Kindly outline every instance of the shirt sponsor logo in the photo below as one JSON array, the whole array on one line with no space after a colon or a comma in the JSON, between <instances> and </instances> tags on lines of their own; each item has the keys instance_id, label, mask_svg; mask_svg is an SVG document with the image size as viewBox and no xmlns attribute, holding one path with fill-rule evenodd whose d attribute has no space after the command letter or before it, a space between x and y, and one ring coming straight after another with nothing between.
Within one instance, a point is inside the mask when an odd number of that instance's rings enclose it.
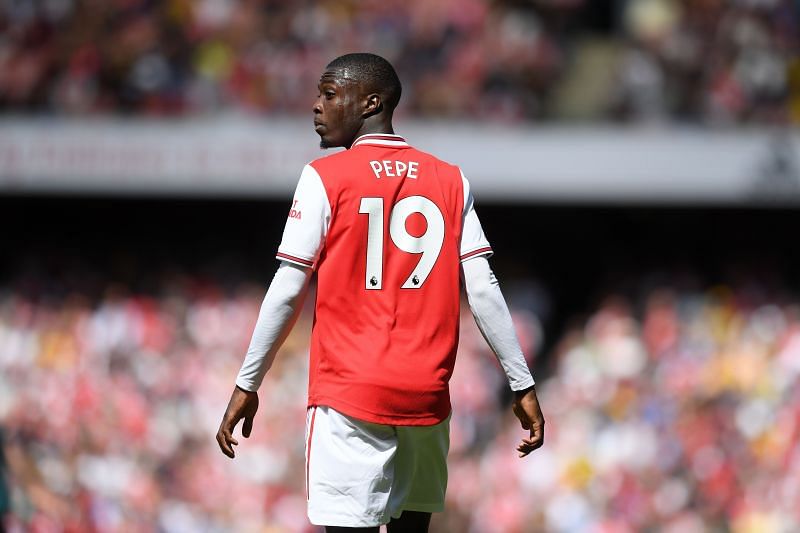
<instances>
[{"instance_id":1,"label":"shirt sponsor logo","mask_svg":"<svg viewBox=\"0 0 800 533\"><path fill-rule=\"evenodd\" d=\"M302 216L301 217L301 212L297 207L298 200L294 200L288 216L290 218L294 218L300 220L301 220Z\"/></svg>"}]
</instances>

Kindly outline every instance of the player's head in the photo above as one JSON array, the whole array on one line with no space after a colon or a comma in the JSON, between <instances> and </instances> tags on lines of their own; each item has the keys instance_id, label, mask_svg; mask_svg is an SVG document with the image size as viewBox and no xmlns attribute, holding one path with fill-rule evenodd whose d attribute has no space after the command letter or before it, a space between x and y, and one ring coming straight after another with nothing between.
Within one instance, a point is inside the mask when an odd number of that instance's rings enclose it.
<instances>
[{"instance_id":1,"label":"player's head","mask_svg":"<svg viewBox=\"0 0 800 533\"><path fill-rule=\"evenodd\" d=\"M315 129L321 138L320 145L324 148L340 146L349 147L358 136L364 133L386 132L391 133L392 114L400 99L402 89L400 81L392 65L385 59L377 55L368 53L353 53L338 57L329 63L319 81L319 95L313 108Z\"/></svg>"}]
</instances>

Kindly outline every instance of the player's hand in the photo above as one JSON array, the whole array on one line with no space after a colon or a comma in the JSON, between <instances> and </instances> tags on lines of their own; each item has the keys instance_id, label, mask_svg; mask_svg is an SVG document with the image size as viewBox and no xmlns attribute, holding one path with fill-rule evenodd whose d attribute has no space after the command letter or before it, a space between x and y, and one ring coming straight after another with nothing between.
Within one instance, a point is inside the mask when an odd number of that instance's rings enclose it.
<instances>
[{"instance_id":1,"label":"player's hand","mask_svg":"<svg viewBox=\"0 0 800 533\"><path fill-rule=\"evenodd\" d=\"M512 410L519 420L523 429L531 431L528 438L523 438L517 448L520 458L527 456L528 454L542 446L544 442L544 429L545 421L536 395L535 388L531 388L515 393Z\"/></svg>"},{"instance_id":2,"label":"player's hand","mask_svg":"<svg viewBox=\"0 0 800 533\"><path fill-rule=\"evenodd\" d=\"M233 392L217 433L216 439L221 450L225 455L231 458L235 457L233 446L238 445L238 441L233 437L233 431L239 420L244 419L242 430L242 434L245 438L249 437L252 430L254 417L258 409L259 401L257 393L249 391L236 387Z\"/></svg>"}]
</instances>

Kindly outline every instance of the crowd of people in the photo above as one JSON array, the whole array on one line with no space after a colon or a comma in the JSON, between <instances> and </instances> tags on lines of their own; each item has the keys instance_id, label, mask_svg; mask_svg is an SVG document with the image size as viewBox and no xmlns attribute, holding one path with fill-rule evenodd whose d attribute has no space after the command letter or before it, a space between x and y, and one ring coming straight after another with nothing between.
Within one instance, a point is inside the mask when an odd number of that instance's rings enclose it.
<instances>
[{"instance_id":1,"label":"crowd of people","mask_svg":"<svg viewBox=\"0 0 800 533\"><path fill-rule=\"evenodd\" d=\"M0 110L72 116L119 114L178 116L220 112L251 114L309 112L321 68L336 55L361 49L383 54L397 67L406 88L401 112L419 116L482 120L573 119L643 121L680 121L716 124L756 123L785 125L800 120L800 11L793 0L636 0L593 4L585 0L555 0L526 2L477 0L355 2L351 0L296 2L284 0L116 0L43 0L0 3Z\"/></svg>"},{"instance_id":2,"label":"crowd of people","mask_svg":"<svg viewBox=\"0 0 800 533\"><path fill-rule=\"evenodd\" d=\"M590 315L586 322L563 335L555 352L556 364L553 375L539 384L549 423L548 444L530 462L515 464L503 451L503 442L513 442L515 428L510 423L474 464L454 461L453 478L477 476L480 490L459 499L463 484L451 484L452 498L470 509L470 531L596 531L619 532L650 531L681 532L726 531L753 533L795 531L800 525L797 497L800 492L800 450L796 445L800 429L800 394L795 384L800 370L800 305L784 295L772 299L747 290L734 291L724 286L702 292L656 289L637 302L612 295Z\"/></svg>"},{"instance_id":3,"label":"crowd of people","mask_svg":"<svg viewBox=\"0 0 800 533\"><path fill-rule=\"evenodd\" d=\"M533 314L523 309L512 310L524 348L531 360L548 426L545 446L526 459L518 460L514 448L523 432L508 408L509 393L502 374L464 306L461 345L452 384L453 411L447 510L434 518L432 530L483 533L604 531L776 533L800 529L800 388L800 302L786 293L771 296L750 285L742 289L720 286L700 290L654 289L635 299L612 294L567 331L541 361L534 361L541 331ZM0 478L0 511L6 499L6 531L314 531L305 517L303 434L311 305L307 306L260 391L261 405L251 439L241 439L233 462L221 454L213 438L256 319L264 287L247 281L233 286L194 276L174 276L164 280L163 289L141 293L108 282L101 292L37 290L35 284L5 284L0 291Z\"/></svg>"}]
</instances>

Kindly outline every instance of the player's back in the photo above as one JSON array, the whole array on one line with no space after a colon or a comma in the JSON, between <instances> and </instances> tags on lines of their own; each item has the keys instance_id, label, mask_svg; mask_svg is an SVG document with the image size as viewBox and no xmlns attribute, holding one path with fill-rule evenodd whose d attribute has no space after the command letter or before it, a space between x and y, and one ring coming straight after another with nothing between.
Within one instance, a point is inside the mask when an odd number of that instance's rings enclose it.
<instances>
[{"instance_id":1,"label":"player's back","mask_svg":"<svg viewBox=\"0 0 800 533\"><path fill-rule=\"evenodd\" d=\"M452 372L458 337L459 303L459 258L464 205L464 190L460 169L407 145L399 136L369 135L360 137L350 150L317 160L311 164L321 178L331 210L327 234L318 261L318 288L310 370L310 404L329 405L347 414L375 422L426 426L445 419L450 409L447 383Z\"/></svg>"}]
</instances>

